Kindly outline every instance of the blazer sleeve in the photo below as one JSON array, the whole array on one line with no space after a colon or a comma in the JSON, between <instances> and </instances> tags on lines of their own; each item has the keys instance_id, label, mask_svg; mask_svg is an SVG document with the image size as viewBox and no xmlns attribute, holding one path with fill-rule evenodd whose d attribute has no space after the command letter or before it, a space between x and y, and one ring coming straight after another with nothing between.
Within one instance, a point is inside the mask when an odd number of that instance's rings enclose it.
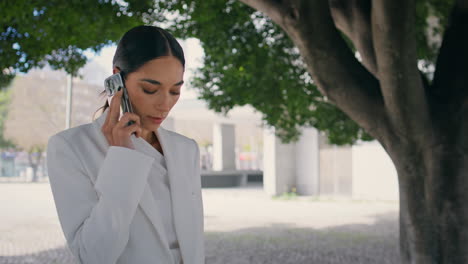
<instances>
[{"instance_id":1,"label":"blazer sleeve","mask_svg":"<svg viewBox=\"0 0 468 264\"><path fill-rule=\"evenodd\" d=\"M132 149L115 146L110 146L100 167L95 184L91 181L84 168L82 161L69 143L61 135L57 134L49 139L47 149L47 163L49 180L60 223L69 248L81 264L114 264L125 248L129 238L129 227L143 193L154 158Z\"/></svg>"},{"instance_id":2,"label":"blazer sleeve","mask_svg":"<svg viewBox=\"0 0 468 264\"><path fill-rule=\"evenodd\" d=\"M194 146L195 150L194 159L195 177L194 182L195 182L194 187L194 195L195 193L199 204L200 206L201 204L201 215L203 216L204 213L203 210L202 192L201 175L200 156L200 152L198 144L195 140L192 139ZM201 218L202 222L201 221L202 225L204 224L203 219L203 217Z\"/></svg>"},{"instance_id":3,"label":"blazer sleeve","mask_svg":"<svg viewBox=\"0 0 468 264\"><path fill-rule=\"evenodd\" d=\"M198 144L195 140L192 139L194 146L195 151L194 156L194 169L195 173L194 184L194 189L195 199L198 206L198 221L199 225L197 226L200 238L198 246L197 258L198 262L196 263L205 263L205 251L204 228L204 210L202 192L201 175L200 156L200 152Z\"/></svg>"}]
</instances>

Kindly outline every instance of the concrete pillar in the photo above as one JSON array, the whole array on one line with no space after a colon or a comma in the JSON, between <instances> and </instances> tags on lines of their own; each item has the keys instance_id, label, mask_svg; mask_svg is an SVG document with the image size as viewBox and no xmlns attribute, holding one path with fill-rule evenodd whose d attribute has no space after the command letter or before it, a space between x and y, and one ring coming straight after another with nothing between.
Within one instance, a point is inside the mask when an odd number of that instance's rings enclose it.
<instances>
[{"instance_id":1,"label":"concrete pillar","mask_svg":"<svg viewBox=\"0 0 468 264\"><path fill-rule=\"evenodd\" d=\"M299 140L296 144L296 182L297 193L300 195L310 195L319 196L319 138L318 131L314 128L302 128L302 134Z\"/></svg>"},{"instance_id":2,"label":"concrete pillar","mask_svg":"<svg viewBox=\"0 0 468 264\"><path fill-rule=\"evenodd\" d=\"M274 134L274 128L265 128L263 137L264 141L263 146L263 181L264 191L269 195L279 195L285 192L290 192L292 187L296 187L296 178L295 161L296 155L294 143L288 144L283 144Z\"/></svg>"},{"instance_id":3,"label":"concrete pillar","mask_svg":"<svg viewBox=\"0 0 468 264\"><path fill-rule=\"evenodd\" d=\"M71 128L72 124L72 115L73 95L73 76L69 74L68 76L67 74L67 92L66 111L66 121L65 128L67 129Z\"/></svg>"},{"instance_id":4,"label":"concrete pillar","mask_svg":"<svg viewBox=\"0 0 468 264\"><path fill-rule=\"evenodd\" d=\"M223 170L231 170L236 169L235 160L236 162L235 149L235 126L232 124L224 124L216 123L213 127L213 169L218 171Z\"/></svg>"}]
</instances>

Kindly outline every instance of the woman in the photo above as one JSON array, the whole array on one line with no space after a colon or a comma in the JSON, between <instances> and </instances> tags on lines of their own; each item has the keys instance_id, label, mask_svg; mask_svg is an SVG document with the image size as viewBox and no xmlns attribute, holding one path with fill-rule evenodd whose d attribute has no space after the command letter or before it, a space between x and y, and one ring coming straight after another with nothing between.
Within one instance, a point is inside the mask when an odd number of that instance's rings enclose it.
<instances>
[{"instance_id":1,"label":"woman","mask_svg":"<svg viewBox=\"0 0 468 264\"><path fill-rule=\"evenodd\" d=\"M87 264L128 263L137 264L154 263L199 264L204 263L203 214L198 146L194 140L159 126L179 99L185 64L183 50L174 37L160 27L138 26L125 33L118 45L113 61L113 73L122 72L134 113L124 113L120 118L120 102L123 89L116 93L104 107L103 114L91 123L72 128L53 135L49 140L47 150L47 164L51 188L60 222L69 248L80 263ZM136 121L133 125L125 126L131 120Z\"/></svg>"}]
</instances>

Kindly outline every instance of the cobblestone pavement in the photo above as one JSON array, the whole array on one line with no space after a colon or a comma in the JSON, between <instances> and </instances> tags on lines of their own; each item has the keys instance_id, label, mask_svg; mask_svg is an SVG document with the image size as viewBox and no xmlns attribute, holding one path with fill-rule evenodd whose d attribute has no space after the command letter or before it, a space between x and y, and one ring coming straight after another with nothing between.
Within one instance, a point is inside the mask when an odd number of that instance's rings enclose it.
<instances>
[{"instance_id":1,"label":"cobblestone pavement","mask_svg":"<svg viewBox=\"0 0 468 264\"><path fill-rule=\"evenodd\" d=\"M260 186L252 185L246 188L204 189L203 194L205 212L206 264L245 264L249 263L281 264L298 263L329 264L355 263L364 264L371 263L388 264L399 263L398 242L398 202L331 200L318 200L307 197L273 199L264 194ZM75 263L73 257L67 248L58 221L52 197L48 183L0 183L0 264L47 263L67 264Z\"/></svg>"}]
</instances>

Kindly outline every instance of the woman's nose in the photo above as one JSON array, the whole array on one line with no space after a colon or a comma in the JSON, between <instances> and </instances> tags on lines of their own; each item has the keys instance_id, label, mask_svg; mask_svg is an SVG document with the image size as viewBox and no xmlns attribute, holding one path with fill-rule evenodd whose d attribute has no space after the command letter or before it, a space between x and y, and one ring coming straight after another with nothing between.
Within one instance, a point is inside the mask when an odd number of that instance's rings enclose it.
<instances>
[{"instance_id":1,"label":"woman's nose","mask_svg":"<svg viewBox=\"0 0 468 264\"><path fill-rule=\"evenodd\" d=\"M157 99L155 103L155 107L161 111L169 111L173 103L171 98L170 95L162 93Z\"/></svg>"}]
</instances>

